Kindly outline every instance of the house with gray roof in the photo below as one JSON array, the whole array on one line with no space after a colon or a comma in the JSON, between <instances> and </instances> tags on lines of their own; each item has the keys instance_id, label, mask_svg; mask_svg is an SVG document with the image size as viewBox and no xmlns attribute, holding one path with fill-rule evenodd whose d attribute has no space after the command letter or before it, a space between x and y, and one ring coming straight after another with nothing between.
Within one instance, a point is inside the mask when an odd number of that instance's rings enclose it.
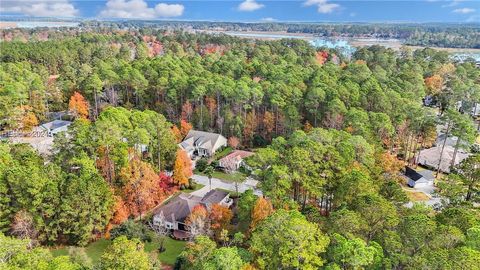
<instances>
[{"instance_id":1,"label":"house with gray roof","mask_svg":"<svg viewBox=\"0 0 480 270\"><path fill-rule=\"evenodd\" d=\"M184 139L179 145L180 148L186 151L190 158L199 157L209 157L215 154L215 152L223 147L227 147L227 139L220 134L208 132L194 130L190 130Z\"/></svg>"},{"instance_id":2,"label":"house with gray roof","mask_svg":"<svg viewBox=\"0 0 480 270\"><path fill-rule=\"evenodd\" d=\"M229 208L233 202L228 192L222 190L214 189L205 194L203 197L196 196L191 194L182 193L164 205L153 211L153 223L157 225L160 224L170 230L175 231L181 231L188 232L188 227L186 223L187 218L196 206L200 205L209 210L213 204L219 204Z\"/></svg>"},{"instance_id":3,"label":"house with gray roof","mask_svg":"<svg viewBox=\"0 0 480 270\"><path fill-rule=\"evenodd\" d=\"M415 170L415 169L409 167L405 167L405 178L406 176L408 186L414 188L419 188L423 187L432 186L433 184L433 176L428 178L423 175Z\"/></svg>"},{"instance_id":4,"label":"house with gray roof","mask_svg":"<svg viewBox=\"0 0 480 270\"><path fill-rule=\"evenodd\" d=\"M72 123L71 121L59 120L53 120L55 121L48 122L43 124L36 128L37 131L41 131L46 132L46 133L48 137L52 137L56 134L61 132L65 132L69 129L68 128Z\"/></svg>"}]
</instances>

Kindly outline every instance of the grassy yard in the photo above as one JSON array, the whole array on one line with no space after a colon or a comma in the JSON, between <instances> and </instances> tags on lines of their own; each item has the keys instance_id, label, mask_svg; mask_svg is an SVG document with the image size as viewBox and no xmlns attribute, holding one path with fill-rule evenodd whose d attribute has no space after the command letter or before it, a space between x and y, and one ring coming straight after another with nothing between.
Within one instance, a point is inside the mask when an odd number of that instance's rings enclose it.
<instances>
[{"instance_id":1,"label":"grassy yard","mask_svg":"<svg viewBox=\"0 0 480 270\"><path fill-rule=\"evenodd\" d=\"M213 175L212 176L213 178L217 178L223 180L227 182L242 182L245 180L246 176L246 175L240 172L236 172L231 174L229 174L219 171L214 171ZM201 175L205 176L207 175L202 172L198 172L200 171L196 170L195 173Z\"/></svg>"},{"instance_id":2,"label":"grassy yard","mask_svg":"<svg viewBox=\"0 0 480 270\"><path fill-rule=\"evenodd\" d=\"M159 259L162 263L170 265L174 264L177 257L183 250L186 242L182 241L178 241L170 238L166 238L165 243L166 251L159 254ZM106 248L111 244L111 240L101 239L97 241L92 243L85 247L85 250L87 254L92 260L93 263L97 263L100 259L102 254ZM61 247L63 248L53 249L51 253L55 256L59 256L68 255L68 247ZM158 248L158 243L153 242L145 244L145 251L149 252L153 251Z\"/></svg>"},{"instance_id":3,"label":"grassy yard","mask_svg":"<svg viewBox=\"0 0 480 270\"><path fill-rule=\"evenodd\" d=\"M219 152L216 152L213 157L213 160L217 160L222 158L231 153L234 150L231 147L227 147L225 148Z\"/></svg>"},{"instance_id":4,"label":"grassy yard","mask_svg":"<svg viewBox=\"0 0 480 270\"><path fill-rule=\"evenodd\" d=\"M192 189L185 189L180 191L186 193L191 193L200 189L204 187L204 185L197 183L195 183L195 187Z\"/></svg>"},{"instance_id":5,"label":"grassy yard","mask_svg":"<svg viewBox=\"0 0 480 270\"><path fill-rule=\"evenodd\" d=\"M427 201L431 198L429 196L422 192L415 191L404 188L404 190L406 194L410 201L415 202Z\"/></svg>"}]
</instances>

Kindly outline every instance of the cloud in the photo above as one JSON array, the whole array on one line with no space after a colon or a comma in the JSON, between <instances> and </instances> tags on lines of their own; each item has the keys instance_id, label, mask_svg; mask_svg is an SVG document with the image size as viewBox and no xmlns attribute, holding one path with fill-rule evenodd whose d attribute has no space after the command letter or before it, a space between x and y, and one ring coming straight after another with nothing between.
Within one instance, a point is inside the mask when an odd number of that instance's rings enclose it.
<instances>
[{"instance_id":1,"label":"cloud","mask_svg":"<svg viewBox=\"0 0 480 270\"><path fill-rule=\"evenodd\" d=\"M460 9L456 9L452 11L453 13L466 14L472 13L475 12L475 9L469 8L458 8Z\"/></svg>"},{"instance_id":2,"label":"cloud","mask_svg":"<svg viewBox=\"0 0 480 270\"><path fill-rule=\"evenodd\" d=\"M271 17L265 17L267 18L262 18L261 21L266 22L272 22L277 21L277 20Z\"/></svg>"},{"instance_id":3,"label":"cloud","mask_svg":"<svg viewBox=\"0 0 480 270\"><path fill-rule=\"evenodd\" d=\"M108 18L126 18L149 19L158 18L177 17L182 15L184 10L184 6L179 4L172 4L158 3L154 8L148 7L147 3L143 0L108 0L104 9L100 12L99 17Z\"/></svg>"},{"instance_id":4,"label":"cloud","mask_svg":"<svg viewBox=\"0 0 480 270\"><path fill-rule=\"evenodd\" d=\"M238 7L238 10L243 11L249 11L247 12L254 11L260 9L264 7L264 5L262 4L257 3L256 0L245 0L245 1L241 3Z\"/></svg>"},{"instance_id":5,"label":"cloud","mask_svg":"<svg viewBox=\"0 0 480 270\"><path fill-rule=\"evenodd\" d=\"M329 3L328 0L308 0L302 4L305 6L317 6L317 10L319 13L326 14L331 13L340 8L340 5L332 3Z\"/></svg>"},{"instance_id":6,"label":"cloud","mask_svg":"<svg viewBox=\"0 0 480 270\"><path fill-rule=\"evenodd\" d=\"M79 11L74 6L74 5L67 0L24 0L8 1L2 1L2 4L0 6L0 13L13 13L31 16L44 17L74 17L79 15Z\"/></svg>"},{"instance_id":7,"label":"cloud","mask_svg":"<svg viewBox=\"0 0 480 270\"><path fill-rule=\"evenodd\" d=\"M448 7L452 7L456 6L461 2L465 0L453 0L451 1L447 4L442 5L443 8Z\"/></svg>"},{"instance_id":8,"label":"cloud","mask_svg":"<svg viewBox=\"0 0 480 270\"><path fill-rule=\"evenodd\" d=\"M184 6L180 4L169 4L161 3L155 6L155 10L158 16L161 17L177 17L182 15L184 10Z\"/></svg>"}]
</instances>

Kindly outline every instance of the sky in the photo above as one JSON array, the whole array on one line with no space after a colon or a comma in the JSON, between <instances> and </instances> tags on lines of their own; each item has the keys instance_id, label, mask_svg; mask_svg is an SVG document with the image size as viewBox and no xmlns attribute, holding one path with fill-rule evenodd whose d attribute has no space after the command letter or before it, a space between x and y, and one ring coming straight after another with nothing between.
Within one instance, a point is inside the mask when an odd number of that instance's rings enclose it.
<instances>
[{"instance_id":1,"label":"sky","mask_svg":"<svg viewBox=\"0 0 480 270\"><path fill-rule=\"evenodd\" d=\"M148 19L171 20L199 20L245 22L276 21L311 22L480 22L480 0L378 0L374 1L358 0L271 0L267 1L255 0L240 0L236 1L214 0L209 1L191 0L187 1L165 0L156 1L148 0L0 0L0 15L18 15L48 17L77 17L93 19Z\"/></svg>"}]
</instances>

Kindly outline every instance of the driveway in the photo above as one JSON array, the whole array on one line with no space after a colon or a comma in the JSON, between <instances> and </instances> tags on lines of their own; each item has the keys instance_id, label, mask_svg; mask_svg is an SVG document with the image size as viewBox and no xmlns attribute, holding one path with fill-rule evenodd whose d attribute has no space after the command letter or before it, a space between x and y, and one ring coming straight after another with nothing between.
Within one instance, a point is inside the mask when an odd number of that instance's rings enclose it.
<instances>
[{"instance_id":1,"label":"driveway","mask_svg":"<svg viewBox=\"0 0 480 270\"><path fill-rule=\"evenodd\" d=\"M195 174L191 177L195 182L204 185L204 187L198 190L191 193L192 195L203 197L206 193L210 191L210 183L208 178L209 177ZM261 190L257 189L258 181L251 179L247 178L244 182L238 183L238 192L242 193L249 189L252 189L255 195L259 196L263 195L262 194ZM211 178L211 189L215 189L217 188L232 191L236 191L236 185L237 184L223 181L217 178Z\"/></svg>"}]
</instances>

